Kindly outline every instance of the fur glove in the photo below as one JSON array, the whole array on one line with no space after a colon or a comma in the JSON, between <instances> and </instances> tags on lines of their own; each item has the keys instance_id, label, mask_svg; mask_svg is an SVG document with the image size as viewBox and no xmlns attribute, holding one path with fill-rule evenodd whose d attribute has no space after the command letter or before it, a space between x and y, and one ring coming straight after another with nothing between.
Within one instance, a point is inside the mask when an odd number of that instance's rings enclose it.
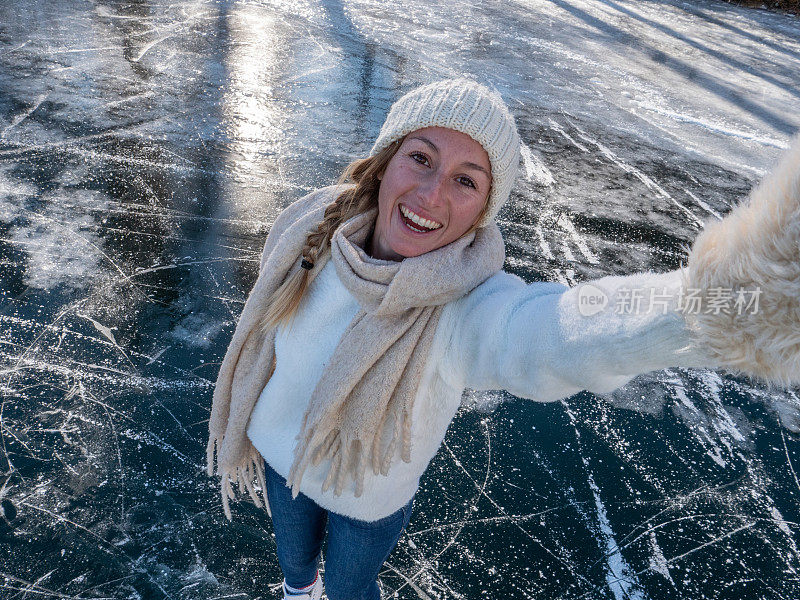
<instances>
[{"instance_id":1,"label":"fur glove","mask_svg":"<svg viewBox=\"0 0 800 600\"><path fill-rule=\"evenodd\" d=\"M746 375L769 386L790 387L800 385L800 136L796 136L777 166L745 200L734 207L724 219L708 224L695 240L689 253L688 266L682 273L684 296L683 312L688 326L696 336L698 342L719 367L737 375ZM687 301L693 291L698 291L705 305L699 310ZM727 294L731 301L723 312L719 299Z\"/></svg>"}]
</instances>

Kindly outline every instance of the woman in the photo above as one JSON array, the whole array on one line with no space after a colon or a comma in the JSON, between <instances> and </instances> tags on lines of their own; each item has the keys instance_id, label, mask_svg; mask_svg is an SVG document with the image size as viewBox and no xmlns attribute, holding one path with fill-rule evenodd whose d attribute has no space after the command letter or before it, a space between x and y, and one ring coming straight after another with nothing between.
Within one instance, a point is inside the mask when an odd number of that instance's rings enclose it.
<instances>
[{"instance_id":1,"label":"woman","mask_svg":"<svg viewBox=\"0 0 800 600\"><path fill-rule=\"evenodd\" d=\"M494 217L509 195L519 164L520 144L514 120L499 95L474 82L460 79L435 82L406 94L393 105L368 158L351 163L341 179L352 183L317 190L283 210L267 237L257 281L247 301L219 372L209 426L208 473L212 475L215 446L225 515L231 519L228 501L234 497L230 478L260 506L254 480L261 486L273 522L285 598L318 599L324 587L317 567L326 526L325 589L330 600L379 599L377 574L408 523L419 479L441 443L465 389L504 389L524 398L550 402L584 390L607 393L644 372L671 367L719 367L782 385L796 385L800 371L800 318L795 305L800 292L800 144L745 204L705 229L693 245L687 270L605 277L571 289L556 283L526 283L502 270L505 247ZM758 310L688 311L687 297L719 297L716 287L741 296L758 292ZM638 303L630 303L630 290L637 290Z\"/></svg>"}]
</instances>

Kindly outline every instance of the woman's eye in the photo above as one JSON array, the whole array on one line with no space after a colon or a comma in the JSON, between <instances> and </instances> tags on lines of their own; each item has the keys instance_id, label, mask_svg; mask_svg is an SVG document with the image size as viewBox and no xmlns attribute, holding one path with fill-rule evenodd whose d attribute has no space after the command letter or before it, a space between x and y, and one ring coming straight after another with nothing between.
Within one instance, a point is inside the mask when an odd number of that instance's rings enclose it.
<instances>
[{"instance_id":1,"label":"woman's eye","mask_svg":"<svg viewBox=\"0 0 800 600\"><path fill-rule=\"evenodd\" d=\"M425 155L418 152L412 152L409 156L418 163L426 165L427 163L427 158Z\"/></svg>"},{"instance_id":2,"label":"woman's eye","mask_svg":"<svg viewBox=\"0 0 800 600\"><path fill-rule=\"evenodd\" d=\"M459 182L465 185L474 189L476 188L476 187L474 183L469 177L463 176L459 178Z\"/></svg>"}]
</instances>

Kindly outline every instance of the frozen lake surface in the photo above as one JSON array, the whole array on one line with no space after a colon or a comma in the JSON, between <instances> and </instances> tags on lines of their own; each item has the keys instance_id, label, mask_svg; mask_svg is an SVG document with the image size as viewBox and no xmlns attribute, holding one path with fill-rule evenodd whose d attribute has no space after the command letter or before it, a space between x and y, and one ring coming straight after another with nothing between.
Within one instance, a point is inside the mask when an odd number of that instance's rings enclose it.
<instances>
[{"instance_id":1,"label":"frozen lake surface","mask_svg":"<svg viewBox=\"0 0 800 600\"><path fill-rule=\"evenodd\" d=\"M233 524L222 516L216 479L205 476L207 424L216 372L256 274L263 237L282 208L313 188L331 183L348 160L367 154L392 101L417 84L461 74L474 76L500 90L515 115L525 147L523 173L499 221L508 245L507 269L527 279L576 283L605 275L676 269L703 224L724 215L773 164L800 123L800 19L708 1L546 0L441 3L313 0L203 1L5 0L0 9L0 598L254 599L279 597L280 574L268 517L250 503L235 503ZM421 483L409 528L380 574L386 591L398 598L699 599L787 599L800 597L800 419L798 391L775 392L714 371L673 369L646 374L605 398L584 392L557 404L538 404L503 394L474 394L475 407L459 413Z\"/></svg>"}]
</instances>

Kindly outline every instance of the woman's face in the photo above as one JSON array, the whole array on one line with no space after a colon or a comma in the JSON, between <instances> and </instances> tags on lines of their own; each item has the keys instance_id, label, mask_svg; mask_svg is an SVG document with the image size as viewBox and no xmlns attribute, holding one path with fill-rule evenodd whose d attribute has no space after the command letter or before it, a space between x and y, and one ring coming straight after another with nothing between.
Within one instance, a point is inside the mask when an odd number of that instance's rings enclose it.
<instances>
[{"instance_id":1,"label":"woman's face","mask_svg":"<svg viewBox=\"0 0 800 600\"><path fill-rule=\"evenodd\" d=\"M487 201L491 182L491 169L488 155L481 145L466 134L442 127L427 127L409 133L396 153L389 162L381 178L378 197L379 211L369 251L373 257L388 260L400 260L432 251L458 239L472 227Z\"/></svg>"}]
</instances>

